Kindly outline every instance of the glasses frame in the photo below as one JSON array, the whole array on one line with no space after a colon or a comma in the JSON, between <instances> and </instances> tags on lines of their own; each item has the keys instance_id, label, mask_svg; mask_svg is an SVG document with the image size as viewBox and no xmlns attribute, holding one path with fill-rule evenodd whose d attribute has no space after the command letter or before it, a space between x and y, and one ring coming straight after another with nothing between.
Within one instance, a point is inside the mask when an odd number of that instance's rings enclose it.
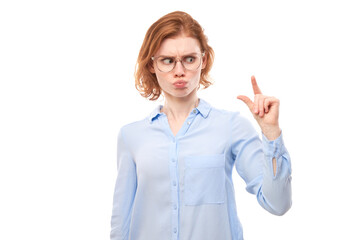
<instances>
[{"instance_id":1,"label":"glasses frame","mask_svg":"<svg viewBox=\"0 0 360 240\"><path fill-rule=\"evenodd\" d=\"M172 69L168 71L163 71L158 67L157 62L156 60L160 57L168 57L173 58L175 57L161 55L154 57L156 56L152 56L151 59L155 64L158 70L161 72L167 73L173 71L178 61L179 62L180 62L184 69L188 70L189 71L194 71L198 69L203 61L202 62L202 58L205 56L205 52L203 52L199 55L201 55L200 59L200 63L198 67L196 69L190 70L184 66L186 65L183 64L183 59L181 58L188 55L185 55L179 58L180 57L177 57L175 58L175 62ZM195 53L198 54L200 53ZM190 53L189 55L191 55Z\"/></svg>"}]
</instances>

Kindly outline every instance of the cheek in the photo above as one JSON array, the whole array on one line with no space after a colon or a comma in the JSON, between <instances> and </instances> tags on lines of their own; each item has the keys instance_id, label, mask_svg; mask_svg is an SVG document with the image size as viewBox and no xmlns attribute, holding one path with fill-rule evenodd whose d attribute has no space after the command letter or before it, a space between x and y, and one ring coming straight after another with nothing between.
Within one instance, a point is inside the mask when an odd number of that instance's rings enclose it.
<instances>
[{"instance_id":1,"label":"cheek","mask_svg":"<svg viewBox=\"0 0 360 240\"><path fill-rule=\"evenodd\" d=\"M199 72L193 73L195 74L191 77L193 81L192 82L197 85L200 81L201 73L201 71L197 71Z\"/></svg>"},{"instance_id":2,"label":"cheek","mask_svg":"<svg viewBox=\"0 0 360 240\"><path fill-rule=\"evenodd\" d=\"M169 78L166 76L166 74L159 72L161 73L156 73L157 80L161 88L162 88L167 85L167 80L165 80Z\"/></svg>"}]
</instances>

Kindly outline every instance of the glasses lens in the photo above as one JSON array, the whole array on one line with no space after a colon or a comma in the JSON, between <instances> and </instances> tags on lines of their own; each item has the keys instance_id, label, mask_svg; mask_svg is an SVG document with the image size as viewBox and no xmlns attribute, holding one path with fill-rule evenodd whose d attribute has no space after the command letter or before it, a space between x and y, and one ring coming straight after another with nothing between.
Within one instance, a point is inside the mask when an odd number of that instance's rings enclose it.
<instances>
[{"instance_id":1,"label":"glasses lens","mask_svg":"<svg viewBox=\"0 0 360 240\"><path fill-rule=\"evenodd\" d=\"M169 72L173 70L177 62L175 57L159 56L156 60L156 64L159 70L163 72ZM201 63L201 55L199 54L193 54L195 55L191 55L183 56L181 60L182 65L188 70L192 71L198 69Z\"/></svg>"},{"instance_id":2,"label":"glasses lens","mask_svg":"<svg viewBox=\"0 0 360 240\"><path fill-rule=\"evenodd\" d=\"M175 59L172 57L165 57L161 56L157 58L156 63L156 64L160 71L164 72L168 72L172 70L174 67L175 63Z\"/></svg>"},{"instance_id":3,"label":"glasses lens","mask_svg":"<svg viewBox=\"0 0 360 240\"><path fill-rule=\"evenodd\" d=\"M192 70L197 70L200 65L201 60L199 55L192 55L190 56L185 56L182 58L182 62L185 68L191 71Z\"/></svg>"}]
</instances>

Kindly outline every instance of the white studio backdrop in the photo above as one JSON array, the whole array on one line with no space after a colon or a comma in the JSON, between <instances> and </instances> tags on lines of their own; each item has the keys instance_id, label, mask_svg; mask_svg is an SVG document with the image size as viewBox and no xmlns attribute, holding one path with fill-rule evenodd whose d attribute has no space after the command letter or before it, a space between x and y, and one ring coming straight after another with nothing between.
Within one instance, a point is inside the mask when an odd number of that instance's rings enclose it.
<instances>
[{"instance_id":1,"label":"white studio backdrop","mask_svg":"<svg viewBox=\"0 0 360 240\"><path fill-rule=\"evenodd\" d=\"M212 73L214 85L198 94L216 107L240 112L256 124L246 106L236 96L242 94L252 96L250 77L255 75L264 94L278 97L281 102L280 123L283 130L285 142L292 158L293 176L293 207L286 215L279 217L269 214L259 206L254 196L247 193L242 179L234 172L238 213L244 228L244 239L360 239L357 220L360 213L358 137L359 133L358 94L360 78L360 25L359 5L354 1L284 1L86 1L0 1L0 239L12 240L19 239L109 239L112 198L116 175L116 144L117 132L124 124L144 118L163 100L152 102L142 98L135 89L133 76L137 55L148 27L161 16L176 10L186 11L202 24L216 55Z\"/></svg>"}]
</instances>

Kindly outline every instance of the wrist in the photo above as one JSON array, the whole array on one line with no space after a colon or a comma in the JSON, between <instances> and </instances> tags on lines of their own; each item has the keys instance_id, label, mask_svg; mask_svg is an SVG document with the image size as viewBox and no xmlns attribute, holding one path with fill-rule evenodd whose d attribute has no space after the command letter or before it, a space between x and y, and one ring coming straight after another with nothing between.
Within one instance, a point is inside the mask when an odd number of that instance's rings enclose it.
<instances>
[{"instance_id":1,"label":"wrist","mask_svg":"<svg viewBox=\"0 0 360 240\"><path fill-rule=\"evenodd\" d=\"M262 132L266 138L270 141L272 141L278 138L281 134L281 130L279 126L274 126L270 127L264 127L260 130L262 130Z\"/></svg>"}]
</instances>

